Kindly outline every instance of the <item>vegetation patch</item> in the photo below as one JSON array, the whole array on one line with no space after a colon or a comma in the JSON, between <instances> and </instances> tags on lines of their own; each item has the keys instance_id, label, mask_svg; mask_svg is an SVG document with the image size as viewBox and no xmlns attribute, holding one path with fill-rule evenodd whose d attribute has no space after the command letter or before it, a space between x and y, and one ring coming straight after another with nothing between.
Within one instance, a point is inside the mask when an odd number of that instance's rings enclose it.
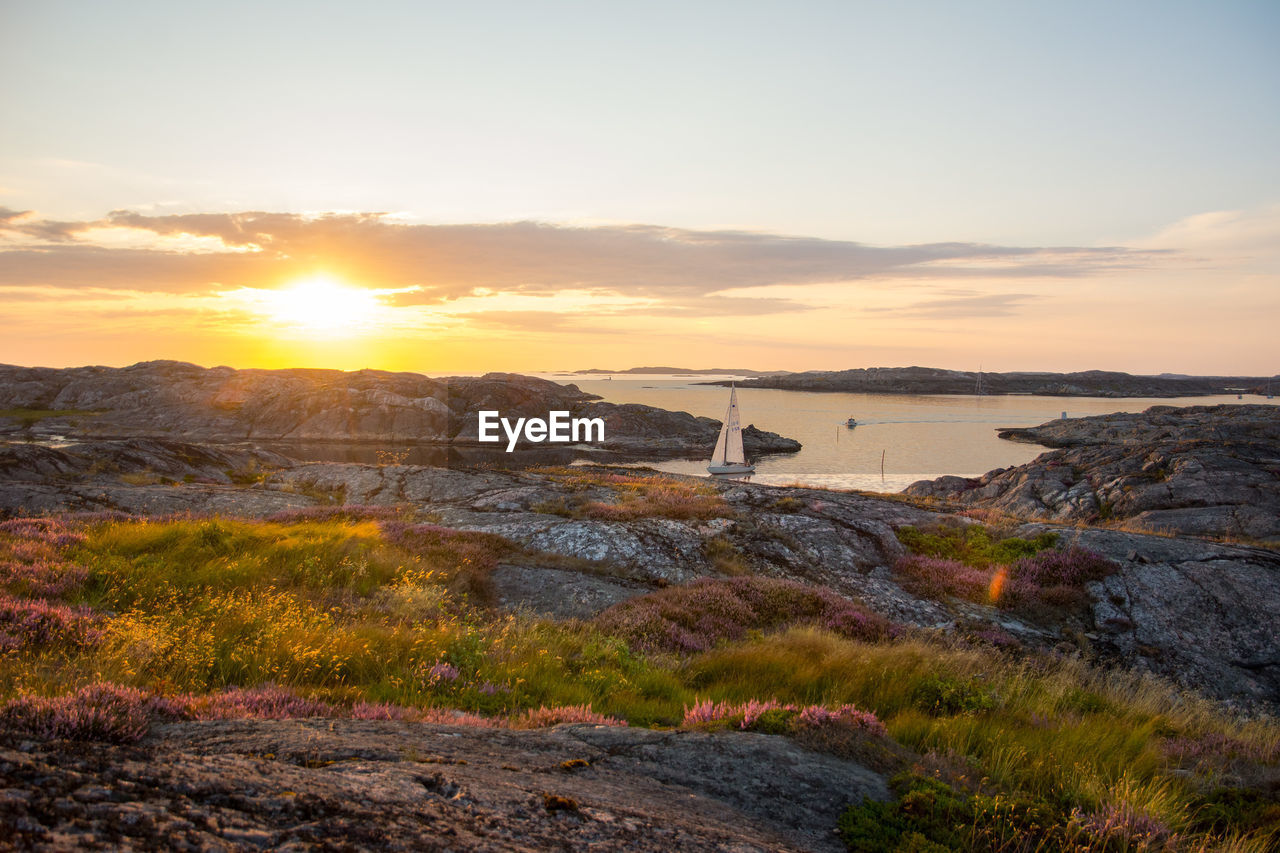
<instances>
[{"instance_id":1,"label":"vegetation patch","mask_svg":"<svg viewBox=\"0 0 1280 853\"><path fill-rule=\"evenodd\" d=\"M1032 539L1012 537L998 538L985 526L978 524L963 525L938 525L931 528L920 529L913 526L904 526L895 531L898 538L912 554L947 560L978 568L1009 564L1055 546L1059 534L1052 532L1042 533Z\"/></svg>"},{"instance_id":2,"label":"vegetation patch","mask_svg":"<svg viewBox=\"0 0 1280 853\"><path fill-rule=\"evenodd\" d=\"M727 579L699 579L683 586L671 587L620 603L601 614L594 622L604 631L622 638L637 649L687 654L709 649L722 642L740 640L752 631L761 632L799 624L816 624L847 637L873 641L894 635L899 630L892 623L867 609L828 590L786 580L758 577L742 577Z\"/></svg>"},{"instance_id":3,"label":"vegetation patch","mask_svg":"<svg viewBox=\"0 0 1280 853\"><path fill-rule=\"evenodd\" d=\"M1088 603L1082 587L1087 582L1101 579L1116 571L1115 564L1100 555L1077 546L1056 550L1057 533L1047 532L1030 539L1011 537L998 540L981 524L961 527L941 526L928 531L904 526L896 534L912 553L896 561L893 568L903 586L916 594L932 598L953 597L1006 608L1033 610L1043 607L1073 609Z\"/></svg>"},{"instance_id":4,"label":"vegetation patch","mask_svg":"<svg viewBox=\"0 0 1280 853\"><path fill-rule=\"evenodd\" d=\"M714 536L703 541L703 552L712 571L719 575L740 576L751 574L751 570L747 557L728 539L722 536Z\"/></svg>"},{"instance_id":5,"label":"vegetation patch","mask_svg":"<svg viewBox=\"0 0 1280 853\"><path fill-rule=\"evenodd\" d=\"M205 695L179 694L162 695L111 683L94 683L62 697L19 696L0 705L0 728L35 737L127 743L141 739L153 723L183 720L336 718L429 722L497 728L544 728L572 721L600 725L627 725L622 721L593 712L588 706L543 707L512 715L495 717L363 702L339 705L270 684L248 689L232 688Z\"/></svg>"},{"instance_id":6,"label":"vegetation patch","mask_svg":"<svg viewBox=\"0 0 1280 853\"><path fill-rule=\"evenodd\" d=\"M970 714L993 710L996 706L996 698L993 691L978 680L972 678L963 680L943 675L930 675L917 684L912 695L913 704L927 714L940 715Z\"/></svg>"},{"instance_id":7,"label":"vegetation patch","mask_svg":"<svg viewBox=\"0 0 1280 853\"><path fill-rule=\"evenodd\" d=\"M471 590L498 558L525 559L519 546L500 537L354 512L252 522L213 518L138 520L114 514L0 521L0 592L18 620L62 637L53 642L13 642L0 652L0 729L26 737L133 740L158 720L317 716L520 728L574 721L699 727L781 734L881 769L917 768L895 785L892 803L855 805L840 827L852 850L1267 850L1275 847L1276 802L1270 785L1280 771L1280 727L1271 719L1241 721L1154 678L1098 669L1078 660L1009 654L989 645L959 645L905 632L827 590L759 576L708 580L666 589L614 608L589 623L504 615L485 608ZM1043 585L1077 578L1073 564L1047 548L1009 564L1040 558L1023 576Z\"/></svg>"},{"instance_id":8,"label":"vegetation patch","mask_svg":"<svg viewBox=\"0 0 1280 853\"><path fill-rule=\"evenodd\" d=\"M596 500L577 495L545 502L532 507L535 511L577 518L586 518L610 521L626 521L647 518L667 518L679 520L702 520L733 516L733 510L713 486L699 481L647 474L625 474L613 472L592 471L585 468L554 468L538 470L560 485L579 492L606 487L615 497L611 500Z\"/></svg>"},{"instance_id":9,"label":"vegetation patch","mask_svg":"<svg viewBox=\"0 0 1280 853\"><path fill-rule=\"evenodd\" d=\"M44 420L59 418L75 418L96 416L102 413L89 410L77 410L73 409L57 410L26 408L20 408L0 409L0 419L9 419L18 421L24 429L29 429L38 423Z\"/></svg>"},{"instance_id":10,"label":"vegetation patch","mask_svg":"<svg viewBox=\"0 0 1280 853\"><path fill-rule=\"evenodd\" d=\"M851 703L832 708L817 705L800 706L792 703L783 704L774 699L764 701L752 700L741 703L728 702L700 701L685 709L683 726L703 729L734 728L773 734L791 733L810 728L843 727L881 736L887 734L885 727L873 713L860 710Z\"/></svg>"},{"instance_id":11,"label":"vegetation patch","mask_svg":"<svg viewBox=\"0 0 1280 853\"><path fill-rule=\"evenodd\" d=\"M1023 795L1011 796L972 794L958 791L940 780L907 773L897 776L890 782L895 799L888 802L870 801L849 808L839 819L839 833L849 850L864 853L875 851L912 851L916 853L943 853L947 851L967 851L997 853L1019 850L1070 850L1067 835L1067 816L1047 802Z\"/></svg>"}]
</instances>

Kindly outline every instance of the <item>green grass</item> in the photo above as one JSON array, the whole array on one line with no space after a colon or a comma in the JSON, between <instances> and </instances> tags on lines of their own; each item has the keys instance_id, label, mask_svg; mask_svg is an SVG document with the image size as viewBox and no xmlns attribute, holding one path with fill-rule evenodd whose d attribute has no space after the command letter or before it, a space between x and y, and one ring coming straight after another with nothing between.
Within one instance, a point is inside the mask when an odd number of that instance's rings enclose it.
<instances>
[{"instance_id":1,"label":"green grass","mask_svg":"<svg viewBox=\"0 0 1280 853\"><path fill-rule=\"evenodd\" d=\"M584 704L637 725L678 725L693 702L764 700L831 707L851 703L878 716L897 745L879 754L884 767L903 772L894 800L882 806L854 804L841 829L852 849L1055 849L1068 836L1045 829L1049 822L1086 849L1143 850L1137 835L1153 826L1173 839L1168 849L1267 849L1260 834L1280 816L1280 725L1268 720L1241 723L1153 678L1103 671L1076 660L1024 658L913 635L876 643L852 641L813 627L761 633L693 655L641 654L594 624L505 615L486 608L483 587L491 566L524 551L498 536L337 518L296 523L209 520L99 523L64 558L88 569L88 581L65 597L103 613L104 638L94 649L31 647L0 655L0 699L25 693L62 694L100 679L160 691L205 692L272 682L331 701L371 701L502 714L540 706ZM1001 558L1052 543L1000 540L965 530L962 535L924 532L917 541L977 560ZM1102 835L1089 821L1119 814L1130 836ZM715 544L708 559L735 560L736 554ZM434 677L432 667L447 662L457 676ZM0 562L15 540L0 533ZM1014 836L1035 842L1018 848Z\"/></svg>"},{"instance_id":2,"label":"green grass","mask_svg":"<svg viewBox=\"0 0 1280 853\"><path fill-rule=\"evenodd\" d=\"M898 529L895 534L911 553L952 560L978 568L1009 564L1055 546L1059 534L1049 531L1030 539L1014 537L999 538L987 527L980 524L958 526L940 525L924 529L907 526Z\"/></svg>"}]
</instances>

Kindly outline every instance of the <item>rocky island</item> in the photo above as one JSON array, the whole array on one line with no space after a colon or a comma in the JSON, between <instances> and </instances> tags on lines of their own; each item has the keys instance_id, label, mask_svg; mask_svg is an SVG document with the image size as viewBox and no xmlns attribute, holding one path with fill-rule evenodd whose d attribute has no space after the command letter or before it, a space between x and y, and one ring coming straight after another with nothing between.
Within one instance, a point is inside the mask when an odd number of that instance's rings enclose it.
<instances>
[{"instance_id":1,"label":"rocky island","mask_svg":"<svg viewBox=\"0 0 1280 853\"><path fill-rule=\"evenodd\" d=\"M784 375L773 375L741 380L739 386L803 391L892 394L935 394L968 395L974 394L1111 397L1172 397L1216 395L1237 393L1264 394L1274 385L1280 388L1280 380L1273 377L1203 377L1172 375L1143 376L1100 370L1066 373L1024 372L996 373L975 372L919 367L865 368L836 371L809 371ZM705 383L727 385L724 380Z\"/></svg>"},{"instance_id":2,"label":"rocky island","mask_svg":"<svg viewBox=\"0 0 1280 853\"><path fill-rule=\"evenodd\" d=\"M1001 437L1056 448L1021 466L991 471L979 478L948 477L915 483L904 490L908 495L942 499L960 506L995 510L1019 517L1116 525L1159 532L1280 543L1280 407L1260 405L1223 405L1208 407L1151 407L1141 414L1123 413L1051 421L1035 428L1000 430Z\"/></svg>"},{"instance_id":3,"label":"rocky island","mask_svg":"<svg viewBox=\"0 0 1280 853\"><path fill-rule=\"evenodd\" d=\"M700 369L658 366L644 366L618 370L612 370L595 368L572 371L574 375L588 376L599 375L671 375L684 376L707 375L727 375L747 377L759 377L785 374L789 371L761 371L746 369L718 368Z\"/></svg>"}]
</instances>

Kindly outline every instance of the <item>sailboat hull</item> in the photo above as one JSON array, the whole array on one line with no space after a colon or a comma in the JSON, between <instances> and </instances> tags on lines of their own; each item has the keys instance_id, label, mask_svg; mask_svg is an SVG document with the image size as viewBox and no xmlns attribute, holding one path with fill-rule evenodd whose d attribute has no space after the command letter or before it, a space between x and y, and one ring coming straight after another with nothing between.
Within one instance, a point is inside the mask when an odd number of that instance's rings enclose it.
<instances>
[{"instance_id":1,"label":"sailboat hull","mask_svg":"<svg viewBox=\"0 0 1280 853\"><path fill-rule=\"evenodd\" d=\"M754 473L755 469L755 465L743 464L736 464L714 465L708 465L707 471L712 474L739 474Z\"/></svg>"}]
</instances>

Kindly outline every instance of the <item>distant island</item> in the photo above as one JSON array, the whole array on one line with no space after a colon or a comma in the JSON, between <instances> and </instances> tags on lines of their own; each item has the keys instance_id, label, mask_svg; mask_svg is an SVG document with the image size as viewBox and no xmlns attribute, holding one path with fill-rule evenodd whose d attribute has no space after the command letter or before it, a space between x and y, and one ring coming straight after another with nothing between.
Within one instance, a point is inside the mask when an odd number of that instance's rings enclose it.
<instances>
[{"instance_id":1,"label":"distant island","mask_svg":"<svg viewBox=\"0 0 1280 853\"><path fill-rule=\"evenodd\" d=\"M1069 373L1031 372L987 373L920 367L894 367L890 368L864 368L839 371L810 371L780 375L767 375L740 381L740 386L802 391L902 394L1084 396L1093 397L1175 397L1231 394L1272 395L1273 387L1280 388L1280 379L1273 377L1203 377L1163 374L1156 376L1133 375L1121 372L1095 370ZM703 384L723 385L728 383L719 380Z\"/></svg>"},{"instance_id":2,"label":"distant island","mask_svg":"<svg viewBox=\"0 0 1280 853\"><path fill-rule=\"evenodd\" d=\"M788 375L789 371L760 371L741 369L714 368L710 369L695 369L672 367L636 367L623 370L587 369L573 371L572 375L725 375L759 377Z\"/></svg>"}]
</instances>

